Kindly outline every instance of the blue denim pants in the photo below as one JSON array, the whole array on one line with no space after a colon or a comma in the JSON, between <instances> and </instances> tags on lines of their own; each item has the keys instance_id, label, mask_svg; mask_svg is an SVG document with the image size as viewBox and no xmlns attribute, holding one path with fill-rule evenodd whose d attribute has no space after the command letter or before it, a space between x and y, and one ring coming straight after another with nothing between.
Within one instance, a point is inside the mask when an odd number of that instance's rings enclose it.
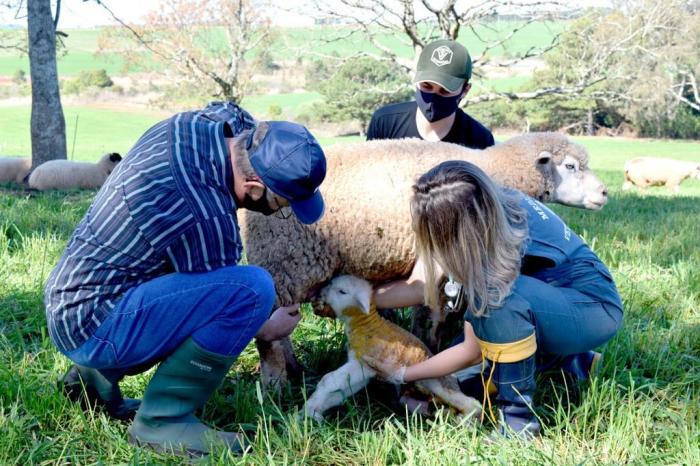
<instances>
[{"instance_id":1,"label":"blue denim pants","mask_svg":"<svg viewBox=\"0 0 700 466\"><path fill-rule=\"evenodd\" d=\"M237 356L253 338L269 316L275 299L274 283L268 272L261 268L253 266L228 266L204 273L175 273L162 276L131 289L120 299L110 315L98 328L87 342L65 355L78 364L98 369L125 369L125 373L138 373L164 359L190 337L203 348L214 353L227 356Z\"/></svg>"}]
</instances>

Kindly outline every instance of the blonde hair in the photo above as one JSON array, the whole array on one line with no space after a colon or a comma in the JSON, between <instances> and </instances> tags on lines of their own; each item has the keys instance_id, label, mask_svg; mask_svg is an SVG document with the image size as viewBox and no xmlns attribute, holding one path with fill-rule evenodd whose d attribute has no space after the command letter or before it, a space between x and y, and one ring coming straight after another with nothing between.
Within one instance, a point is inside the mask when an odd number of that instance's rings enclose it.
<instances>
[{"instance_id":1,"label":"blonde hair","mask_svg":"<svg viewBox=\"0 0 700 466\"><path fill-rule=\"evenodd\" d=\"M527 237L526 213L519 205L519 197L514 193L505 191L494 183L483 171L473 164L462 161L447 161L436 166L420 177L414 186L411 202L412 226L415 233L417 255L424 259L426 279L425 292L426 303L432 307L440 306L439 282L434 261L456 281L462 285L463 295L462 303L476 316L483 316L489 309L498 308L511 291L513 283L519 273L523 243Z\"/></svg>"}]
</instances>

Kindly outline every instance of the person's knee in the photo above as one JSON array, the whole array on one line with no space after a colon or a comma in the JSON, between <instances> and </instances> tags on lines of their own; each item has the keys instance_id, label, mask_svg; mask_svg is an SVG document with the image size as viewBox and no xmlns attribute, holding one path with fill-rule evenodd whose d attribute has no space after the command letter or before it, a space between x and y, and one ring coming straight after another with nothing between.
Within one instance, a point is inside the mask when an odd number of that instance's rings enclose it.
<instances>
[{"instance_id":1,"label":"person's knee","mask_svg":"<svg viewBox=\"0 0 700 466\"><path fill-rule=\"evenodd\" d=\"M275 299L276 295L274 282L271 275L266 269L256 266L251 265L249 266L243 266L248 279L248 284L254 292L256 296L256 300L255 307L256 315L259 325L262 325L268 318L271 312Z\"/></svg>"},{"instance_id":2,"label":"person's knee","mask_svg":"<svg viewBox=\"0 0 700 466\"><path fill-rule=\"evenodd\" d=\"M601 339L606 342L613 338L621 327L623 318L623 313L622 309L615 306L603 304L604 307L608 315L608 319L601 319L600 324L600 329Z\"/></svg>"},{"instance_id":3,"label":"person's knee","mask_svg":"<svg viewBox=\"0 0 700 466\"><path fill-rule=\"evenodd\" d=\"M509 343L519 341L525 338L529 337L535 333L535 329L530 309L530 304L519 295L513 293L507 298L506 298L500 308L490 310L486 315L471 322L475 332L479 339L487 341L491 343Z\"/></svg>"}]
</instances>

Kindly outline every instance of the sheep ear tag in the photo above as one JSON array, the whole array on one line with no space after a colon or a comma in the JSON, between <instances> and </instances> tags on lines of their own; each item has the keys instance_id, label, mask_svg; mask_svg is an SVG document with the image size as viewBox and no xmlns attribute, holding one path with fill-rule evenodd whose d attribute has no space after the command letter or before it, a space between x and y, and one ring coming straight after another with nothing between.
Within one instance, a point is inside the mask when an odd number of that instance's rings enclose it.
<instances>
[{"instance_id":1,"label":"sheep ear tag","mask_svg":"<svg viewBox=\"0 0 700 466\"><path fill-rule=\"evenodd\" d=\"M461 300L461 294L462 288L460 284L453 280L452 276L449 276L449 280L445 283L444 290L447 297L450 298L447 303L450 312L456 310Z\"/></svg>"}]
</instances>

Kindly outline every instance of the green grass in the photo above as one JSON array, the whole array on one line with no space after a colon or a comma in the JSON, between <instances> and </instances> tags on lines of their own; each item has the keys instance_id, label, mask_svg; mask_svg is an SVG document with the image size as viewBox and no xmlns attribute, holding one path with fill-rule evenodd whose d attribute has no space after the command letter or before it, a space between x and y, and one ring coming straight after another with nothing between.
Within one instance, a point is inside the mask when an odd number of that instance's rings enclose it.
<instances>
[{"instance_id":1,"label":"green grass","mask_svg":"<svg viewBox=\"0 0 700 466\"><path fill-rule=\"evenodd\" d=\"M270 107L274 105L279 106L282 110L282 115L286 118L291 118L305 111L308 111L312 104L323 100L322 95L316 92L297 92L293 93L254 95L245 97L240 104L253 115L265 115L269 113Z\"/></svg>"},{"instance_id":2,"label":"green grass","mask_svg":"<svg viewBox=\"0 0 700 466\"><path fill-rule=\"evenodd\" d=\"M362 51L381 53L361 35L353 35L347 39L347 29L341 27L279 28L275 45L269 47L274 60L282 61L304 56L310 58L333 54L343 57ZM64 31L69 35L64 40L66 54L60 55L57 61L59 76L72 76L83 70L104 69L111 75L124 74L124 61L119 55L98 53L98 39L102 31L98 29L69 29ZM560 21L554 22L531 24L518 33L513 40L490 51L489 56L512 56L524 52L532 46L543 47L550 43L554 35L564 29L568 23ZM465 45L473 56L477 56L485 50L483 41L494 42L512 30L516 23L509 21L497 21L475 28L476 33L464 28L458 40ZM7 50L0 50L0 75L10 76L19 69L29 72L28 58ZM378 40L381 44L405 58L412 58L413 50L405 42L403 33L398 32L394 34L380 34ZM211 33L224 39L224 35L215 31ZM27 33L17 29L16 34ZM343 40L332 40L342 36Z\"/></svg>"},{"instance_id":3,"label":"green grass","mask_svg":"<svg viewBox=\"0 0 700 466\"><path fill-rule=\"evenodd\" d=\"M148 112L122 111L83 106L78 107L64 106L68 157L76 160L95 161L108 152L117 152L125 154L148 128L169 115L161 112ZM4 107L0 109L0 125L2 136L0 140L0 155L18 155L27 156L31 154L30 122L31 108L26 106L21 107Z\"/></svg>"},{"instance_id":4,"label":"green grass","mask_svg":"<svg viewBox=\"0 0 700 466\"><path fill-rule=\"evenodd\" d=\"M621 192L623 160L638 155L698 159L699 143L591 138L577 138L591 152L591 164L609 186L612 200L600 213L555 206L555 210L588 241L610 267L620 288L626 314L622 329L606 347L602 372L590 383L568 390L558 381L541 380L537 411L546 429L544 438L528 446L517 442L486 443L487 426L474 431L442 413L435 419L408 418L376 400L377 390L363 391L319 425L295 419L296 411L319 378L309 373L305 385L288 386L280 399L269 399L258 393L255 349L249 346L233 367L225 384L208 403L201 417L220 428L245 428L253 432L253 450L241 459L223 455L208 459L212 464L469 464L700 464L700 247L700 181L688 181L681 186L681 195L671 195L658 188L644 194ZM59 394L55 384L69 362L55 350L46 333L41 288L75 226L89 205L95 192L37 194L0 186L0 464L111 464L122 463L179 464L178 459L131 448L126 441L126 425L110 421L100 412L82 410ZM93 146L107 144L110 150L130 146L138 135L158 118L152 115L130 115L97 111L81 113L81 128L91 127L90 136L79 136L75 158L94 159L104 150ZM304 309L304 318L293 338L298 353L305 365L321 375L344 361L342 330L332 321L318 319ZM0 111L0 141L7 141L26 129L27 113ZM149 373L127 378L122 386L129 396L140 396L149 380ZM323 139L322 144L341 143L347 139Z\"/></svg>"}]
</instances>

